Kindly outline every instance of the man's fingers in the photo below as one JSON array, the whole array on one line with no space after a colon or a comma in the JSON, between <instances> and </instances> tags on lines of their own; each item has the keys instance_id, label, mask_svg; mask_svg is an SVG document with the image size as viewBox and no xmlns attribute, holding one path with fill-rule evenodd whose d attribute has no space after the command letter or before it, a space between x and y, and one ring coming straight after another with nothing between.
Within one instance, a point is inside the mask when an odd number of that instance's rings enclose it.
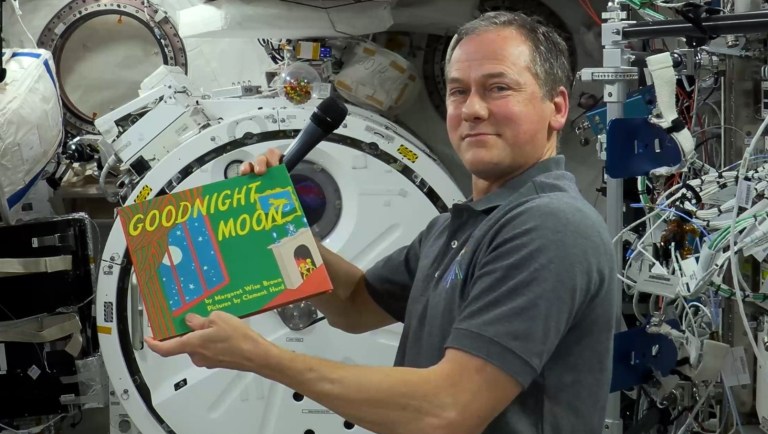
<instances>
[{"instance_id":1,"label":"man's fingers","mask_svg":"<svg viewBox=\"0 0 768 434\"><path fill-rule=\"evenodd\" d=\"M148 337L144 339L148 347L154 352L164 357L168 357L181 354L186 353L185 342L184 338L175 338L162 342Z\"/></svg>"},{"instance_id":2,"label":"man's fingers","mask_svg":"<svg viewBox=\"0 0 768 434\"><path fill-rule=\"evenodd\" d=\"M283 155L281 151L275 148L269 148L266 153L266 156L268 161L269 167L273 167L281 164L281 160Z\"/></svg>"},{"instance_id":3,"label":"man's fingers","mask_svg":"<svg viewBox=\"0 0 768 434\"><path fill-rule=\"evenodd\" d=\"M207 319L195 314L189 314L185 316L186 323L194 330L199 330L203 329L208 328L208 319Z\"/></svg>"},{"instance_id":4,"label":"man's fingers","mask_svg":"<svg viewBox=\"0 0 768 434\"><path fill-rule=\"evenodd\" d=\"M253 173L257 175L261 175L265 174L268 168L276 166L282 163L283 154L277 148L269 148L266 153L258 156L251 162L245 162L241 164L239 171L241 175L246 175L250 173Z\"/></svg>"},{"instance_id":5,"label":"man's fingers","mask_svg":"<svg viewBox=\"0 0 768 434\"><path fill-rule=\"evenodd\" d=\"M246 175L250 173L254 172L254 167L252 162L243 162L240 167L239 171L240 175Z\"/></svg>"},{"instance_id":6,"label":"man's fingers","mask_svg":"<svg viewBox=\"0 0 768 434\"><path fill-rule=\"evenodd\" d=\"M266 155L259 155L254 161L253 166L254 164L254 174L261 175L265 174L268 167L268 161Z\"/></svg>"}]
</instances>

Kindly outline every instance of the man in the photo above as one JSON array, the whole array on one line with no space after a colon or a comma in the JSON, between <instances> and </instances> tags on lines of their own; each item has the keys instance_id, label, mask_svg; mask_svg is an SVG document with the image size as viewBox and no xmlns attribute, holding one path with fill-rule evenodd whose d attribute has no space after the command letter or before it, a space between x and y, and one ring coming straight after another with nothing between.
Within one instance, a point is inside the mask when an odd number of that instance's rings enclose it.
<instances>
[{"instance_id":1,"label":"man","mask_svg":"<svg viewBox=\"0 0 768 434\"><path fill-rule=\"evenodd\" d=\"M291 352L273 345L235 317L214 311L208 318L193 316L187 320L197 332L164 343L147 340L150 348L164 356L188 353L195 365L249 371L281 383L322 404L351 422L377 433L598 434L602 429L610 376L611 349L617 290L610 240L600 216L581 198L571 174L564 171L564 159L556 155L559 132L567 122L569 74L566 45L554 32L522 15L498 12L486 14L461 28L449 51L447 65L447 127L453 147L472 176L473 199L434 219L412 243L393 253L365 272L324 248L322 254L336 291L312 300L333 326L352 333L361 333L400 321L405 325L394 368L348 366ZM280 153L273 149L241 170L260 174L280 161Z\"/></svg>"}]
</instances>

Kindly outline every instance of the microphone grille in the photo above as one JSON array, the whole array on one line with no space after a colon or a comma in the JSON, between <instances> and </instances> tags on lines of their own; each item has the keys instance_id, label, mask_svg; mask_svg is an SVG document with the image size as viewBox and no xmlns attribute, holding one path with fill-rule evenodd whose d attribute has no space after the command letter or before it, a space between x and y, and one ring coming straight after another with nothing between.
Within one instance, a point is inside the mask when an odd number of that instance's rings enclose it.
<instances>
[{"instance_id":1,"label":"microphone grille","mask_svg":"<svg viewBox=\"0 0 768 434\"><path fill-rule=\"evenodd\" d=\"M328 97L319 104L311 115L310 120L322 130L326 133L329 134L337 129L342 124L348 113L348 110L344 103L335 97Z\"/></svg>"}]
</instances>

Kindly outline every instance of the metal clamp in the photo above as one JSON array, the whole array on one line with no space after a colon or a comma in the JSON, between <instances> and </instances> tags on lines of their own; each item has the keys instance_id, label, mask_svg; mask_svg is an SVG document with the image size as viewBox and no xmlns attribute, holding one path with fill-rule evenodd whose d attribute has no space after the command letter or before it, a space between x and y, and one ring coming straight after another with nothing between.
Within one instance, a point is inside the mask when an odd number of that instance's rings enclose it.
<instances>
[{"instance_id":1,"label":"metal clamp","mask_svg":"<svg viewBox=\"0 0 768 434\"><path fill-rule=\"evenodd\" d=\"M612 81L635 80L639 79L639 74L637 68L631 67L605 67L603 68L585 68L580 71L580 77L582 81L590 82L595 81Z\"/></svg>"},{"instance_id":2,"label":"metal clamp","mask_svg":"<svg viewBox=\"0 0 768 434\"><path fill-rule=\"evenodd\" d=\"M32 247L36 248L41 247L50 247L69 246L73 246L75 242L74 239L74 235L70 232L66 233L61 233L48 236L36 237L31 239Z\"/></svg>"}]
</instances>

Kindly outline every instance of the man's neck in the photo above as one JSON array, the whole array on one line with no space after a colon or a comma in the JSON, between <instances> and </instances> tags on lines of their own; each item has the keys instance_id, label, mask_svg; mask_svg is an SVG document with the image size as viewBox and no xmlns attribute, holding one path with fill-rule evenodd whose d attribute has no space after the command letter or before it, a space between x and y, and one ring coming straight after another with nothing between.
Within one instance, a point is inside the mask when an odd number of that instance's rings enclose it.
<instances>
[{"instance_id":1,"label":"man's neck","mask_svg":"<svg viewBox=\"0 0 768 434\"><path fill-rule=\"evenodd\" d=\"M472 176L472 197L473 201L476 201L491 193L496 190L502 186L508 181L520 174L512 174L506 178L499 180L491 182Z\"/></svg>"},{"instance_id":2,"label":"man's neck","mask_svg":"<svg viewBox=\"0 0 768 434\"><path fill-rule=\"evenodd\" d=\"M472 196L474 202L489 194L501 187L509 181L525 172L540 162L553 157L557 155L556 151L552 150L551 152L547 152L537 161L533 164L518 171L511 173L507 176L498 180L488 181L472 176Z\"/></svg>"}]
</instances>

